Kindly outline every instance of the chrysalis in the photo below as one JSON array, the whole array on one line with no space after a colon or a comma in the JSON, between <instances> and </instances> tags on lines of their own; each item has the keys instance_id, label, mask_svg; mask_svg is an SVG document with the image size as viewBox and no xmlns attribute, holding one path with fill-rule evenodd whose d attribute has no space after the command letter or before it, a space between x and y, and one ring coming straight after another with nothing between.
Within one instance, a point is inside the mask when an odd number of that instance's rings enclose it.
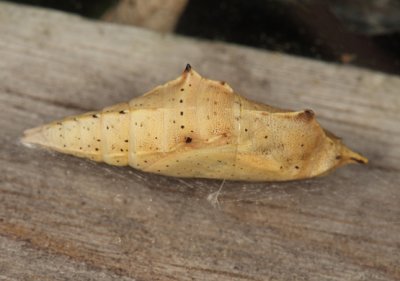
<instances>
[{"instance_id":1,"label":"chrysalis","mask_svg":"<svg viewBox=\"0 0 400 281\"><path fill-rule=\"evenodd\" d=\"M147 93L128 102L107 107L102 110L66 118L25 132L23 142L38 144L60 152L120 166L129 165L134 168L153 173L178 177L212 178L232 180L263 181L282 181L309 178L324 174L338 167L352 162L367 163L367 159L347 148L337 137L321 128L315 118L313 110L306 110L297 112L284 110L248 100L234 92L227 83L203 78L188 65L182 75L176 79L154 89Z\"/></svg>"}]
</instances>

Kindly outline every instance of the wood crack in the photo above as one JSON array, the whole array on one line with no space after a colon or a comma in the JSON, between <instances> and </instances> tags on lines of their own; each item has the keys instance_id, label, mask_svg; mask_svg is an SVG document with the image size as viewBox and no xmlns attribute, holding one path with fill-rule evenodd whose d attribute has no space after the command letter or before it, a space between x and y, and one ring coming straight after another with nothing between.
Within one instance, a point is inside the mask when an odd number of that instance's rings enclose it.
<instances>
[{"instance_id":1,"label":"wood crack","mask_svg":"<svg viewBox=\"0 0 400 281\"><path fill-rule=\"evenodd\" d=\"M66 109L70 109L77 110L84 112L90 111L94 109L92 109L85 107L77 105L78 104L62 101L52 100L41 97L36 96L32 96L15 90L7 87L6 89L5 87L5 92L8 94L12 94L19 97L26 99L32 100L37 102L41 102L47 104L58 107L62 107Z\"/></svg>"}]
</instances>

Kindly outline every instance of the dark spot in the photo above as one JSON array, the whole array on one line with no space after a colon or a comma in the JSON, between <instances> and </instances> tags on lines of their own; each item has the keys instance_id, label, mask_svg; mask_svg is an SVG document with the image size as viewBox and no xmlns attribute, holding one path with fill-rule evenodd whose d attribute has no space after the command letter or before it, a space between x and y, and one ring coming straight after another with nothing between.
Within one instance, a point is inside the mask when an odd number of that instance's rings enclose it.
<instances>
[{"instance_id":1,"label":"dark spot","mask_svg":"<svg viewBox=\"0 0 400 281\"><path fill-rule=\"evenodd\" d=\"M186 143L191 143L192 142L192 138L190 137L186 137L185 140Z\"/></svg>"},{"instance_id":2,"label":"dark spot","mask_svg":"<svg viewBox=\"0 0 400 281\"><path fill-rule=\"evenodd\" d=\"M176 123L175 119L174 121L173 119L173 123Z\"/></svg>"},{"instance_id":3,"label":"dark spot","mask_svg":"<svg viewBox=\"0 0 400 281\"><path fill-rule=\"evenodd\" d=\"M313 119L315 115L314 111L313 111L309 109L305 110L303 112L299 113L298 117L301 119L304 119L306 121L312 120Z\"/></svg>"},{"instance_id":4,"label":"dark spot","mask_svg":"<svg viewBox=\"0 0 400 281\"><path fill-rule=\"evenodd\" d=\"M147 163L147 160L144 160L145 163Z\"/></svg>"},{"instance_id":5,"label":"dark spot","mask_svg":"<svg viewBox=\"0 0 400 281\"><path fill-rule=\"evenodd\" d=\"M179 126L182 128L180 129L184 129L184 125Z\"/></svg>"},{"instance_id":6,"label":"dark spot","mask_svg":"<svg viewBox=\"0 0 400 281\"><path fill-rule=\"evenodd\" d=\"M304 144L301 144L301 147L304 147Z\"/></svg>"},{"instance_id":7,"label":"dark spot","mask_svg":"<svg viewBox=\"0 0 400 281\"><path fill-rule=\"evenodd\" d=\"M299 169L299 166L295 166L296 169Z\"/></svg>"},{"instance_id":8,"label":"dark spot","mask_svg":"<svg viewBox=\"0 0 400 281\"><path fill-rule=\"evenodd\" d=\"M165 167L169 167L169 165L165 165Z\"/></svg>"},{"instance_id":9,"label":"dark spot","mask_svg":"<svg viewBox=\"0 0 400 281\"><path fill-rule=\"evenodd\" d=\"M218 104L217 101L214 101L214 105L217 105Z\"/></svg>"},{"instance_id":10,"label":"dark spot","mask_svg":"<svg viewBox=\"0 0 400 281\"><path fill-rule=\"evenodd\" d=\"M121 147L120 151L123 152L124 151Z\"/></svg>"},{"instance_id":11,"label":"dark spot","mask_svg":"<svg viewBox=\"0 0 400 281\"><path fill-rule=\"evenodd\" d=\"M106 126L106 129L109 130L109 126Z\"/></svg>"},{"instance_id":12,"label":"dark spot","mask_svg":"<svg viewBox=\"0 0 400 281\"><path fill-rule=\"evenodd\" d=\"M280 166L281 171L283 168L283 166Z\"/></svg>"},{"instance_id":13,"label":"dark spot","mask_svg":"<svg viewBox=\"0 0 400 281\"><path fill-rule=\"evenodd\" d=\"M92 116L93 118L97 118L99 117L95 114L93 114Z\"/></svg>"},{"instance_id":14,"label":"dark spot","mask_svg":"<svg viewBox=\"0 0 400 281\"><path fill-rule=\"evenodd\" d=\"M186 72L190 72L191 70L191 65L189 64L187 64L184 71Z\"/></svg>"},{"instance_id":15,"label":"dark spot","mask_svg":"<svg viewBox=\"0 0 400 281\"><path fill-rule=\"evenodd\" d=\"M99 151L99 148L95 148L96 151Z\"/></svg>"},{"instance_id":16,"label":"dark spot","mask_svg":"<svg viewBox=\"0 0 400 281\"><path fill-rule=\"evenodd\" d=\"M120 113L118 114L125 114L126 112L122 110L118 112Z\"/></svg>"},{"instance_id":17,"label":"dark spot","mask_svg":"<svg viewBox=\"0 0 400 281\"><path fill-rule=\"evenodd\" d=\"M245 132L249 131L247 130L249 129L245 128Z\"/></svg>"},{"instance_id":18,"label":"dark spot","mask_svg":"<svg viewBox=\"0 0 400 281\"><path fill-rule=\"evenodd\" d=\"M181 110L180 115L183 116L183 111L182 112Z\"/></svg>"},{"instance_id":19,"label":"dark spot","mask_svg":"<svg viewBox=\"0 0 400 281\"><path fill-rule=\"evenodd\" d=\"M59 125L62 125L62 122L58 122L55 124Z\"/></svg>"},{"instance_id":20,"label":"dark spot","mask_svg":"<svg viewBox=\"0 0 400 281\"><path fill-rule=\"evenodd\" d=\"M337 155L336 158L336 160L338 160L342 159L342 156L341 155Z\"/></svg>"},{"instance_id":21,"label":"dark spot","mask_svg":"<svg viewBox=\"0 0 400 281\"><path fill-rule=\"evenodd\" d=\"M158 139L158 137L153 138L156 139Z\"/></svg>"},{"instance_id":22,"label":"dark spot","mask_svg":"<svg viewBox=\"0 0 400 281\"><path fill-rule=\"evenodd\" d=\"M181 98L179 102L182 103L183 103L183 100Z\"/></svg>"},{"instance_id":23,"label":"dark spot","mask_svg":"<svg viewBox=\"0 0 400 281\"><path fill-rule=\"evenodd\" d=\"M311 116L311 117L315 115L314 111L309 109L308 109L304 111L307 115Z\"/></svg>"},{"instance_id":24,"label":"dark spot","mask_svg":"<svg viewBox=\"0 0 400 281\"><path fill-rule=\"evenodd\" d=\"M63 146L66 147L65 143Z\"/></svg>"},{"instance_id":25,"label":"dark spot","mask_svg":"<svg viewBox=\"0 0 400 281\"><path fill-rule=\"evenodd\" d=\"M78 148L81 150L82 150L82 147Z\"/></svg>"},{"instance_id":26,"label":"dark spot","mask_svg":"<svg viewBox=\"0 0 400 281\"><path fill-rule=\"evenodd\" d=\"M126 139L125 142L128 143L128 139Z\"/></svg>"},{"instance_id":27,"label":"dark spot","mask_svg":"<svg viewBox=\"0 0 400 281\"><path fill-rule=\"evenodd\" d=\"M97 138L97 142L100 142L102 140L98 139Z\"/></svg>"},{"instance_id":28,"label":"dark spot","mask_svg":"<svg viewBox=\"0 0 400 281\"><path fill-rule=\"evenodd\" d=\"M184 91L184 88L181 88L180 91Z\"/></svg>"},{"instance_id":29,"label":"dark spot","mask_svg":"<svg viewBox=\"0 0 400 281\"><path fill-rule=\"evenodd\" d=\"M266 135L263 137L266 139L269 137Z\"/></svg>"},{"instance_id":30,"label":"dark spot","mask_svg":"<svg viewBox=\"0 0 400 281\"><path fill-rule=\"evenodd\" d=\"M190 87L193 85L189 84L189 88Z\"/></svg>"},{"instance_id":31,"label":"dark spot","mask_svg":"<svg viewBox=\"0 0 400 281\"><path fill-rule=\"evenodd\" d=\"M227 83L224 81L220 81L221 86L222 85L225 85Z\"/></svg>"}]
</instances>

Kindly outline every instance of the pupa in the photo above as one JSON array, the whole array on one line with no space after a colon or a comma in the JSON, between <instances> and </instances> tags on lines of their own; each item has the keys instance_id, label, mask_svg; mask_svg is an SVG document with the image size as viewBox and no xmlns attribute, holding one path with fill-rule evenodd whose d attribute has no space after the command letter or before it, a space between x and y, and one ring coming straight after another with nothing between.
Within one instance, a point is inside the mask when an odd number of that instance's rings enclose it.
<instances>
[{"instance_id":1,"label":"pupa","mask_svg":"<svg viewBox=\"0 0 400 281\"><path fill-rule=\"evenodd\" d=\"M176 177L255 181L285 181L310 178L325 174L343 165L350 163L367 163L367 159L346 147L339 138L322 128L318 123L312 110L290 111L251 101L233 91L227 83L203 78L188 64L180 77L150 91L125 103L118 104L96 111L70 117L26 131L22 142L36 144L64 153L118 166L129 166L147 172Z\"/></svg>"}]
</instances>

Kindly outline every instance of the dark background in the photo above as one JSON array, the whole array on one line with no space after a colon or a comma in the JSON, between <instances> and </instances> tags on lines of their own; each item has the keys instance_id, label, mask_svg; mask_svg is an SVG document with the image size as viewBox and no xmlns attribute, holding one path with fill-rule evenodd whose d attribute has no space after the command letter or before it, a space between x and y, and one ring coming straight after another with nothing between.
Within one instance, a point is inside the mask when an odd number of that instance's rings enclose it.
<instances>
[{"instance_id":1,"label":"dark background","mask_svg":"<svg viewBox=\"0 0 400 281\"><path fill-rule=\"evenodd\" d=\"M181 34L196 37L229 42L260 48L345 64L351 64L400 75L400 0L311 0L307 1L281 0L254 0L250 1L234 0L190 0L178 22L175 32ZM111 7L117 4L117 0L90 1L86 0L18 0L13 2L42 6L79 14L91 18L99 18Z\"/></svg>"}]
</instances>

